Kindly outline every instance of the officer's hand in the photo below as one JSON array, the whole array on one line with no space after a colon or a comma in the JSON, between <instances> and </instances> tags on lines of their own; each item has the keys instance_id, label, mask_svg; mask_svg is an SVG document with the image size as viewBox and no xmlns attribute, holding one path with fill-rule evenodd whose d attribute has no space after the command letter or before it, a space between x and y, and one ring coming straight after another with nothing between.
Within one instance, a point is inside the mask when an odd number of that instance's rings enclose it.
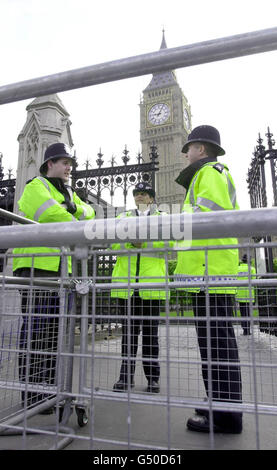
<instances>
[{"instance_id":1,"label":"officer's hand","mask_svg":"<svg viewBox=\"0 0 277 470\"><path fill-rule=\"evenodd\" d=\"M75 203L73 202L68 202L66 203L67 207L67 211L72 214L74 214L76 212L77 208Z\"/></svg>"},{"instance_id":2,"label":"officer's hand","mask_svg":"<svg viewBox=\"0 0 277 470\"><path fill-rule=\"evenodd\" d=\"M67 211L68 212L72 214L74 214L76 212L77 208L75 203L73 202L67 201L69 202L65 202L61 204Z\"/></svg>"}]
</instances>

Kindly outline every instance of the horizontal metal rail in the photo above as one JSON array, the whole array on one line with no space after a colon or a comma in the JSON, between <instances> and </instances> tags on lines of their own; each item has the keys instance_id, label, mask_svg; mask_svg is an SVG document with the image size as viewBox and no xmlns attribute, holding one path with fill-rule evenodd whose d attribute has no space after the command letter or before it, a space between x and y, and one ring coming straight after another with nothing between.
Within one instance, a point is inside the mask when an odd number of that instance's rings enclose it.
<instances>
[{"instance_id":1,"label":"horizontal metal rail","mask_svg":"<svg viewBox=\"0 0 277 470\"><path fill-rule=\"evenodd\" d=\"M264 237L270 235L277 235L277 208L263 208L257 209L234 211L218 211L214 212L189 214L185 213L152 217L137 217L105 219L95 219L87 221L41 224L30 226L2 226L0 233L0 248L7 248L37 246L47 246L51 247L64 246L80 246L99 245L100 242L107 243L121 243L152 240L175 240L190 239L189 235L194 239L205 239L238 237L242 238L253 237ZM151 236L151 229L154 225L155 236ZM124 239L120 238L119 234L124 235ZM80 251L79 256L83 257ZM187 229L191 226L191 231Z\"/></svg>"},{"instance_id":2,"label":"horizontal metal rail","mask_svg":"<svg viewBox=\"0 0 277 470\"><path fill-rule=\"evenodd\" d=\"M277 49L277 27L268 29L241 34L174 48L165 49L155 52L117 60L36 78L7 85L0 87L0 104L7 103L50 94L128 78L211 62L271 51Z\"/></svg>"},{"instance_id":3,"label":"horizontal metal rail","mask_svg":"<svg viewBox=\"0 0 277 470\"><path fill-rule=\"evenodd\" d=\"M228 402L212 401L213 410L232 411L242 411L248 413L270 414L276 415L277 406L273 405L256 404L244 402L243 404L234 402ZM170 403L172 407L176 407L199 408L203 409L207 408L207 404L200 403L199 407L199 400L189 399L183 399L179 397L174 397L170 396ZM115 401L126 401L126 394L122 393L96 391L94 391L94 399L105 399ZM159 396L147 397L147 403L151 403L153 405L159 405L168 406L168 401L167 397ZM138 403L145 404L145 397L139 394L132 393L129 398L129 403ZM84 389L84 396L91 394L91 389Z\"/></svg>"},{"instance_id":4,"label":"horizontal metal rail","mask_svg":"<svg viewBox=\"0 0 277 470\"><path fill-rule=\"evenodd\" d=\"M43 278L32 278L34 279L0 275L0 291L2 286L13 285L58 288L62 287L67 288L76 289L77 292L83 293L85 285L87 288L85 294L91 289L102 290L108 290L113 289L118 290L131 288L131 290L137 288L137 282L127 282L127 276L126 278L126 282L95 283L94 281L75 281L75 279L69 280L63 280L63 282L53 281ZM229 280L221 280L214 276L196 276L192 282L190 276L183 276L185 280L176 281L172 281L167 284L159 282L140 282L140 289L156 289L158 290L167 288L170 289L194 287L206 287L208 283L209 288L216 287L249 287L249 280L241 280L237 279ZM272 287L277 286L277 279L270 278L272 279L255 279L251 280L251 287ZM186 278L191 282L186 282L185 278Z\"/></svg>"},{"instance_id":5,"label":"horizontal metal rail","mask_svg":"<svg viewBox=\"0 0 277 470\"><path fill-rule=\"evenodd\" d=\"M40 223L33 220L27 218L16 214L14 213L0 208L0 217L2 217L5 219L14 221L24 225L33 224L37 224Z\"/></svg>"},{"instance_id":6,"label":"horizontal metal rail","mask_svg":"<svg viewBox=\"0 0 277 470\"><path fill-rule=\"evenodd\" d=\"M3 286L4 289L8 285L12 285L42 287L47 287L55 289L56 288L60 289L61 288L75 288L73 280L61 280L63 281L50 280L47 278L41 278L33 277L31 278L17 277L0 275L0 292Z\"/></svg>"}]
</instances>

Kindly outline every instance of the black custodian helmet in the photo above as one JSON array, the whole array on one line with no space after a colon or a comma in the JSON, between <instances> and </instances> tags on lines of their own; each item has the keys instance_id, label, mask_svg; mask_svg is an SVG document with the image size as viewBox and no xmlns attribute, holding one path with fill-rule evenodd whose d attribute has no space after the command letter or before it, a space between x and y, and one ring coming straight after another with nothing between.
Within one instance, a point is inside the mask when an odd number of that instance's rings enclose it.
<instances>
[{"instance_id":1,"label":"black custodian helmet","mask_svg":"<svg viewBox=\"0 0 277 470\"><path fill-rule=\"evenodd\" d=\"M148 193L151 197L155 198L155 192L153 188L151 187L149 183L143 182L139 182L135 187L133 191L133 195L134 197L136 193L140 192L144 192Z\"/></svg>"},{"instance_id":2,"label":"black custodian helmet","mask_svg":"<svg viewBox=\"0 0 277 470\"><path fill-rule=\"evenodd\" d=\"M182 149L182 153L187 153L189 144L195 142L201 142L205 143L206 142L212 144L217 152L217 156L221 156L225 154L224 150L221 146L220 133L215 127L207 125L200 125L192 130L192 132L188 135L188 139L186 143Z\"/></svg>"},{"instance_id":3,"label":"black custodian helmet","mask_svg":"<svg viewBox=\"0 0 277 470\"><path fill-rule=\"evenodd\" d=\"M69 146L63 143L54 143L49 146L46 150L44 156L44 160L39 170L42 172L45 170L45 164L46 162L55 158L62 158L64 157L69 158L73 161L74 161L74 157L72 155L71 150Z\"/></svg>"}]
</instances>

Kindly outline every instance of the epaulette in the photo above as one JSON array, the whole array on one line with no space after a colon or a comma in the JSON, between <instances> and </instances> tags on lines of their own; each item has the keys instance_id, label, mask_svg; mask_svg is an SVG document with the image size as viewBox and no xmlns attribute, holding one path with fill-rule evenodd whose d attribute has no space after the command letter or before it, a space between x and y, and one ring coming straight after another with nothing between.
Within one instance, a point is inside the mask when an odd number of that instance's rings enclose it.
<instances>
[{"instance_id":1,"label":"epaulette","mask_svg":"<svg viewBox=\"0 0 277 470\"><path fill-rule=\"evenodd\" d=\"M214 167L218 172L222 173L224 169L224 165L220 163L215 163L217 164L213 165L213 169Z\"/></svg>"},{"instance_id":2,"label":"epaulette","mask_svg":"<svg viewBox=\"0 0 277 470\"><path fill-rule=\"evenodd\" d=\"M26 185L33 181L36 177L37 176L33 177L33 178L26 181Z\"/></svg>"}]
</instances>

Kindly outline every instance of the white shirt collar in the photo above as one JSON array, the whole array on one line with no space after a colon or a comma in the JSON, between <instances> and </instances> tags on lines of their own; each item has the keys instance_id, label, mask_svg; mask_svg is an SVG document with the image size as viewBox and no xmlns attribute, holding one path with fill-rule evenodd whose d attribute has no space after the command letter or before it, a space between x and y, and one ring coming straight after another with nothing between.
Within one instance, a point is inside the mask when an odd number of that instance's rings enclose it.
<instances>
[{"instance_id":1,"label":"white shirt collar","mask_svg":"<svg viewBox=\"0 0 277 470\"><path fill-rule=\"evenodd\" d=\"M148 207L144 212L140 211L137 209L138 215L141 216L145 216L149 214L150 213L150 209Z\"/></svg>"}]
</instances>

